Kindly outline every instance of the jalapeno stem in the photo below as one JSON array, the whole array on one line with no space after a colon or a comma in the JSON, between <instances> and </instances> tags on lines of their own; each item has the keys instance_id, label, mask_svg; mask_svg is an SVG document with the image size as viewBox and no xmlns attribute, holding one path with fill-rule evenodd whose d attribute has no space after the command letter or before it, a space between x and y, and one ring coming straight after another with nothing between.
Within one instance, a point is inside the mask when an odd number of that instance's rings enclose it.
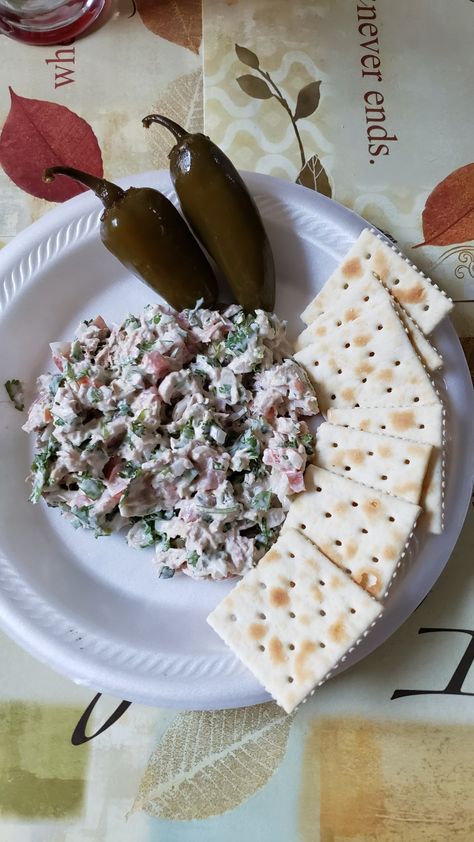
<instances>
[{"instance_id":1,"label":"jalapeno stem","mask_svg":"<svg viewBox=\"0 0 474 842\"><path fill-rule=\"evenodd\" d=\"M152 122L156 122L168 129L173 135L177 142L180 142L191 134L188 132L172 120L164 116L156 114L152 114L142 118L142 123L145 128L149 128Z\"/></svg>"},{"instance_id":2,"label":"jalapeno stem","mask_svg":"<svg viewBox=\"0 0 474 842\"><path fill-rule=\"evenodd\" d=\"M106 208L109 208L115 203L124 197L125 191L117 185L104 179L92 175L70 167L54 166L45 170L43 174L43 181L48 182L53 181L56 175L64 175L72 178L92 190L95 194L102 202Z\"/></svg>"}]
</instances>

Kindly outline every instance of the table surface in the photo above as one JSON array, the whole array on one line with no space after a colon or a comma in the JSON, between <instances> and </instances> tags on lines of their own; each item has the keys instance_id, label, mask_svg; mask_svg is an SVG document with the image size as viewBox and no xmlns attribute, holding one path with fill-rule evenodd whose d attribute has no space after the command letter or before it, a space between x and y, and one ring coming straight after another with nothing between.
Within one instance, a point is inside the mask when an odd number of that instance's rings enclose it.
<instances>
[{"instance_id":1,"label":"table surface","mask_svg":"<svg viewBox=\"0 0 474 842\"><path fill-rule=\"evenodd\" d=\"M54 205L44 199L36 171L53 150L59 162L73 153L75 166L101 168L109 178L167 166L169 139L162 131L143 132L140 118L151 111L166 113L192 130L206 130L240 168L273 174L332 196L393 236L403 250L456 300L453 320L472 368L474 337L474 184L472 95L474 2L437 0L357 2L339 0L202 0L120 0L108 3L100 25L86 37L60 47L30 48L1 37L2 73L0 97L0 243L4 244ZM234 711L178 712L128 704L78 687L32 658L0 634L0 839L15 842L84 842L162 840L169 842L294 842L439 842L474 839L473 754L474 723L473 516L472 508L447 568L423 604L388 642L357 666L327 684L294 716L286 717L274 703Z\"/></svg>"}]
</instances>

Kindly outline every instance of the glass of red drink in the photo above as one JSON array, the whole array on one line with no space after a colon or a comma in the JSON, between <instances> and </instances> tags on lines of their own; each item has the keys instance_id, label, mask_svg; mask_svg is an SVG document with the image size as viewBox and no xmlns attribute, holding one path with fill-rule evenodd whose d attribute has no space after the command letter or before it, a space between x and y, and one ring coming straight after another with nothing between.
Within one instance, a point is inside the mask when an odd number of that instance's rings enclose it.
<instances>
[{"instance_id":1,"label":"glass of red drink","mask_svg":"<svg viewBox=\"0 0 474 842\"><path fill-rule=\"evenodd\" d=\"M35 45L49 45L63 43L83 33L96 19L104 7L105 0L0 0L0 32L16 40Z\"/></svg>"}]
</instances>

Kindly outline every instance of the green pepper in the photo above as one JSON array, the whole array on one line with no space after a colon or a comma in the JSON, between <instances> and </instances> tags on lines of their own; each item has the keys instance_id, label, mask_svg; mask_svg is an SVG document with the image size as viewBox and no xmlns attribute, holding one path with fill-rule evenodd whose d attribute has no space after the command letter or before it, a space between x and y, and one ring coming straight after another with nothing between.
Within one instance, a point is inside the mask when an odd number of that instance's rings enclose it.
<instances>
[{"instance_id":1,"label":"green pepper","mask_svg":"<svg viewBox=\"0 0 474 842\"><path fill-rule=\"evenodd\" d=\"M275 298L275 272L272 251L260 214L245 184L233 164L218 146L202 133L191 134L164 116L152 114L143 119L143 125L147 128L155 121L172 132L176 142L169 154L171 177L185 217L198 238L219 267L238 301L248 311L259 308L269 311L273 310Z\"/></svg>"},{"instance_id":2,"label":"green pepper","mask_svg":"<svg viewBox=\"0 0 474 842\"><path fill-rule=\"evenodd\" d=\"M44 171L44 181L51 181L58 174L73 178L91 189L103 203L104 209L101 219L100 233L102 241L106 247L126 268L149 284L175 308L180 309L194 307L197 300L202 298L205 306L212 307L215 303L217 292L217 283L207 259L183 218L171 202L157 190L148 187L123 189L108 181L69 167L55 166Z\"/></svg>"}]
</instances>

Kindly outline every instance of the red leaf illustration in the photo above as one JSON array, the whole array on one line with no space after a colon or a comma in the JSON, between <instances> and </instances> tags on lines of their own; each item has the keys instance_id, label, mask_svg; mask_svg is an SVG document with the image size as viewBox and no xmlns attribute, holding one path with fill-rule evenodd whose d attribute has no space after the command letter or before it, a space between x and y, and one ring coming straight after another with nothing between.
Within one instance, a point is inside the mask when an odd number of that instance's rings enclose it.
<instances>
[{"instance_id":1,"label":"red leaf illustration","mask_svg":"<svg viewBox=\"0 0 474 842\"><path fill-rule=\"evenodd\" d=\"M150 31L168 41L188 49L198 55L202 36L202 0L136 0L136 6L143 23Z\"/></svg>"},{"instance_id":2,"label":"red leaf illustration","mask_svg":"<svg viewBox=\"0 0 474 842\"><path fill-rule=\"evenodd\" d=\"M0 137L0 163L6 173L17 186L34 196L52 201L61 202L83 192L85 188L69 179L58 176L52 184L42 182L42 172L47 167L61 164L83 169L97 176L103 176L102 155L96 136L88 123L66 107L47 101L20 97L10 87L11 107Z\"/></svg>"},{"instance_id":3,"label":"red leaf illustration","mask_svg":"<svg viewBox=\"0 0 474 842\"><path fill-rule=\"evenodd\" d=\"M422 214L422 219L424 242L418 244L415 248L425 245L431 245L442 246L474 240L474 162L454 171L436 186L429 196Z\"/></svg>"}]
</instances>

